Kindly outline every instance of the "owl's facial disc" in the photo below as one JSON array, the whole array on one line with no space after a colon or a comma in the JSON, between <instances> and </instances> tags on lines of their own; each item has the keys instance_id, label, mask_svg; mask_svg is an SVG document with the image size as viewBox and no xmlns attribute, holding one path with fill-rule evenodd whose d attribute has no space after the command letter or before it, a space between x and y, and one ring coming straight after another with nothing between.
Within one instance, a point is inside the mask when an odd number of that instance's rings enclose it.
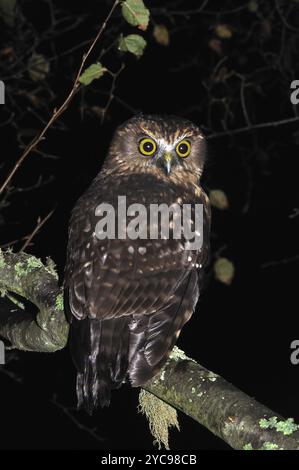
<instances>
[{"instance_id":1,"label":"owl's facial disc","mask_svg":"<svg viewBox=\"0 0 299 470\"><path fill-rule=\"evenodd\" d=\"M183 137L185 136L171 135L168 139L154 136L154 134L144 130L144 134L138 140L138 146L139 154L144 157L151 157L152 162L168 176L171 174L175 167L180 165L180 160L186 159L191 153L191 140Z\"/></svg>"}]
</instances>

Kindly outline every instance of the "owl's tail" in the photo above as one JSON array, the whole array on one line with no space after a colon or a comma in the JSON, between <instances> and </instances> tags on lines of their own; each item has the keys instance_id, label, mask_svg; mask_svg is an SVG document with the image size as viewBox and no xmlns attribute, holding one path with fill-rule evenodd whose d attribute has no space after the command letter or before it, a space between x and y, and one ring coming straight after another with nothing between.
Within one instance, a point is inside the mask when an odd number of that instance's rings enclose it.
<instances>
[{"instance_id":1,"label":"owl's tail","mask_svg":"<svg viewBox=\"0 0 299 470\"><path fill-rule=\"evenodd\" d=\"M116 318L118 319L100 320L86 318L82 320L72 319L70 337L70 344L73 359L78 371L77 380L77 388L78 407L83 406L90 415L99 403L102 407L110 405L110 400L111 390L120 387L126 376L128 364L129 334L128 321L128 317Z\"/></svg>"}]
</instances>

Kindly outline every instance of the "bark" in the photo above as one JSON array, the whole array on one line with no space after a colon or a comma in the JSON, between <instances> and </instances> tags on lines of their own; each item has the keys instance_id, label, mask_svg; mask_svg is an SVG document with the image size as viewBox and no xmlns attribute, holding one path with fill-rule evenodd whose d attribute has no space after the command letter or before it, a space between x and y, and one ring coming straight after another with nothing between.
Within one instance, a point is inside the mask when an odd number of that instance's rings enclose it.
<instances>
[{"instance_id":1,"label":"bark","mask_svg":"<svg viewBox=\"0 0 299 470\"><path fill-rule=\"evenodd\" d=\"M277 449L292 450L299 449L299 434L298 427L291 418L286 420L238 389L221 377L208 370L188 357L175 347L166 365L144 388L158 397L189 416L226 442L235 449L279 450ZM9 309L0 313L0 336L8 341L13 348L30 351L45 352L52 352L65 347L67 340L69 327L64 314L62 289L58 286L58 278L53 264L49 259L46 265L33 256L24 253L0 252L0 287L2 294L10 296L16 294L26 299L38 308L36 315L25 309Z\"/></svg>"},{"instance_id":2,"label":"bark","mask_svg":"<svg viewBox=\"0 0 299 470\"><path fill-rule=\"evenodd\" d=\"M37 314L33 314L27 310L18 309L16 314L15 309L9 309L5 312L1 311L0 324L0 336L8 341L15 348L22 350L42 352L53 352L65 347L68 335L68 325L65 318L63 307L63 292L58 286L58 278L51 260L45 266L38 258L24 253L15 254L10 252L0 252L0 287L2 295L6 294L18 304L19 302L12 294L16 294L29 301L37 307Z\"/></svg>"},{"instance_id":3,"label":"bark","mask_svg":"<svg viewBox=\"0 0 299 470\"><path fill-rule=\"evenodd\" d=\"M188 415L222 439L234 449L255 450L299 450L299 437L298 426L294 423L292 417L286 420L244 393L218 375L210 371L186 356L183 351L175 347L164 369L147 383L144 388L177 409Z\"/></svg>"}]
</instances>

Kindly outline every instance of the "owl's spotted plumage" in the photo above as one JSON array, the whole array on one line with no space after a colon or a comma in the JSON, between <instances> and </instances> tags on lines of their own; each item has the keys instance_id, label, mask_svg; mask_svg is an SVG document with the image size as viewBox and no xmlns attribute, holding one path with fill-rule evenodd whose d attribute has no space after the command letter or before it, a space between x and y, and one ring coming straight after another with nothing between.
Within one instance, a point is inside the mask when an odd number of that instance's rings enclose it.
<instances>
[{"instance_id":1,"label":"owl's spotted plumage","mask_svg":"<svg viewBox=\"0 0 299 470\"><path fill-rule=\"evenodd\" d=\"M210 218L209 202L199 183L203 168L205 152L205 139L199 128L188 121L173 117L137 116L125 123L117 129L101 171L73 209L69 231L68 255L65 280L65 289L71 324L70 342L73 358L78 371L77 392L79 405L84 404L89 412L99 403L103 406L109 404L111 389L117 388L126 380L133 386L141 386L154 375L165 362L183 326L190 318L197 302L202 281L203 268L208 255ZM127 206L136 203L145 205L159 204L204 204L203 245L199 251L184 249L184 239L109 239L99 240L95 234L95 228L97 223L96 208L100 203L108 203L117 209L117 197L126 195Z\"/></svg>"}]
</instances>

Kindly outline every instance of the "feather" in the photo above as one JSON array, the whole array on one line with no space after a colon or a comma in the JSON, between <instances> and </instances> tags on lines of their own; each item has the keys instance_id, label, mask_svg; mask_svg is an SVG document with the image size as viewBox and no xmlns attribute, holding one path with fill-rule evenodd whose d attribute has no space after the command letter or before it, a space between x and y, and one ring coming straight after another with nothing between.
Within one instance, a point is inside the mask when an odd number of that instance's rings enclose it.
<instances>
[{"instance_id":1,"label":"feather","mask_svg":"<svg viewBox=\"0 0 299 470\"><path fill-rule=\"evenodd\" d=\"M108 320L99 320L86 318L82 320L73 319L70 337L70 341L71 353L78 372L76 389L77 391L78 407L83 406L90 415L98 404L102 407L109 406L110 400L111 390L118 388L125 379L127 370L129 339L128 317Z\"/></svg>"}]
</instances>

